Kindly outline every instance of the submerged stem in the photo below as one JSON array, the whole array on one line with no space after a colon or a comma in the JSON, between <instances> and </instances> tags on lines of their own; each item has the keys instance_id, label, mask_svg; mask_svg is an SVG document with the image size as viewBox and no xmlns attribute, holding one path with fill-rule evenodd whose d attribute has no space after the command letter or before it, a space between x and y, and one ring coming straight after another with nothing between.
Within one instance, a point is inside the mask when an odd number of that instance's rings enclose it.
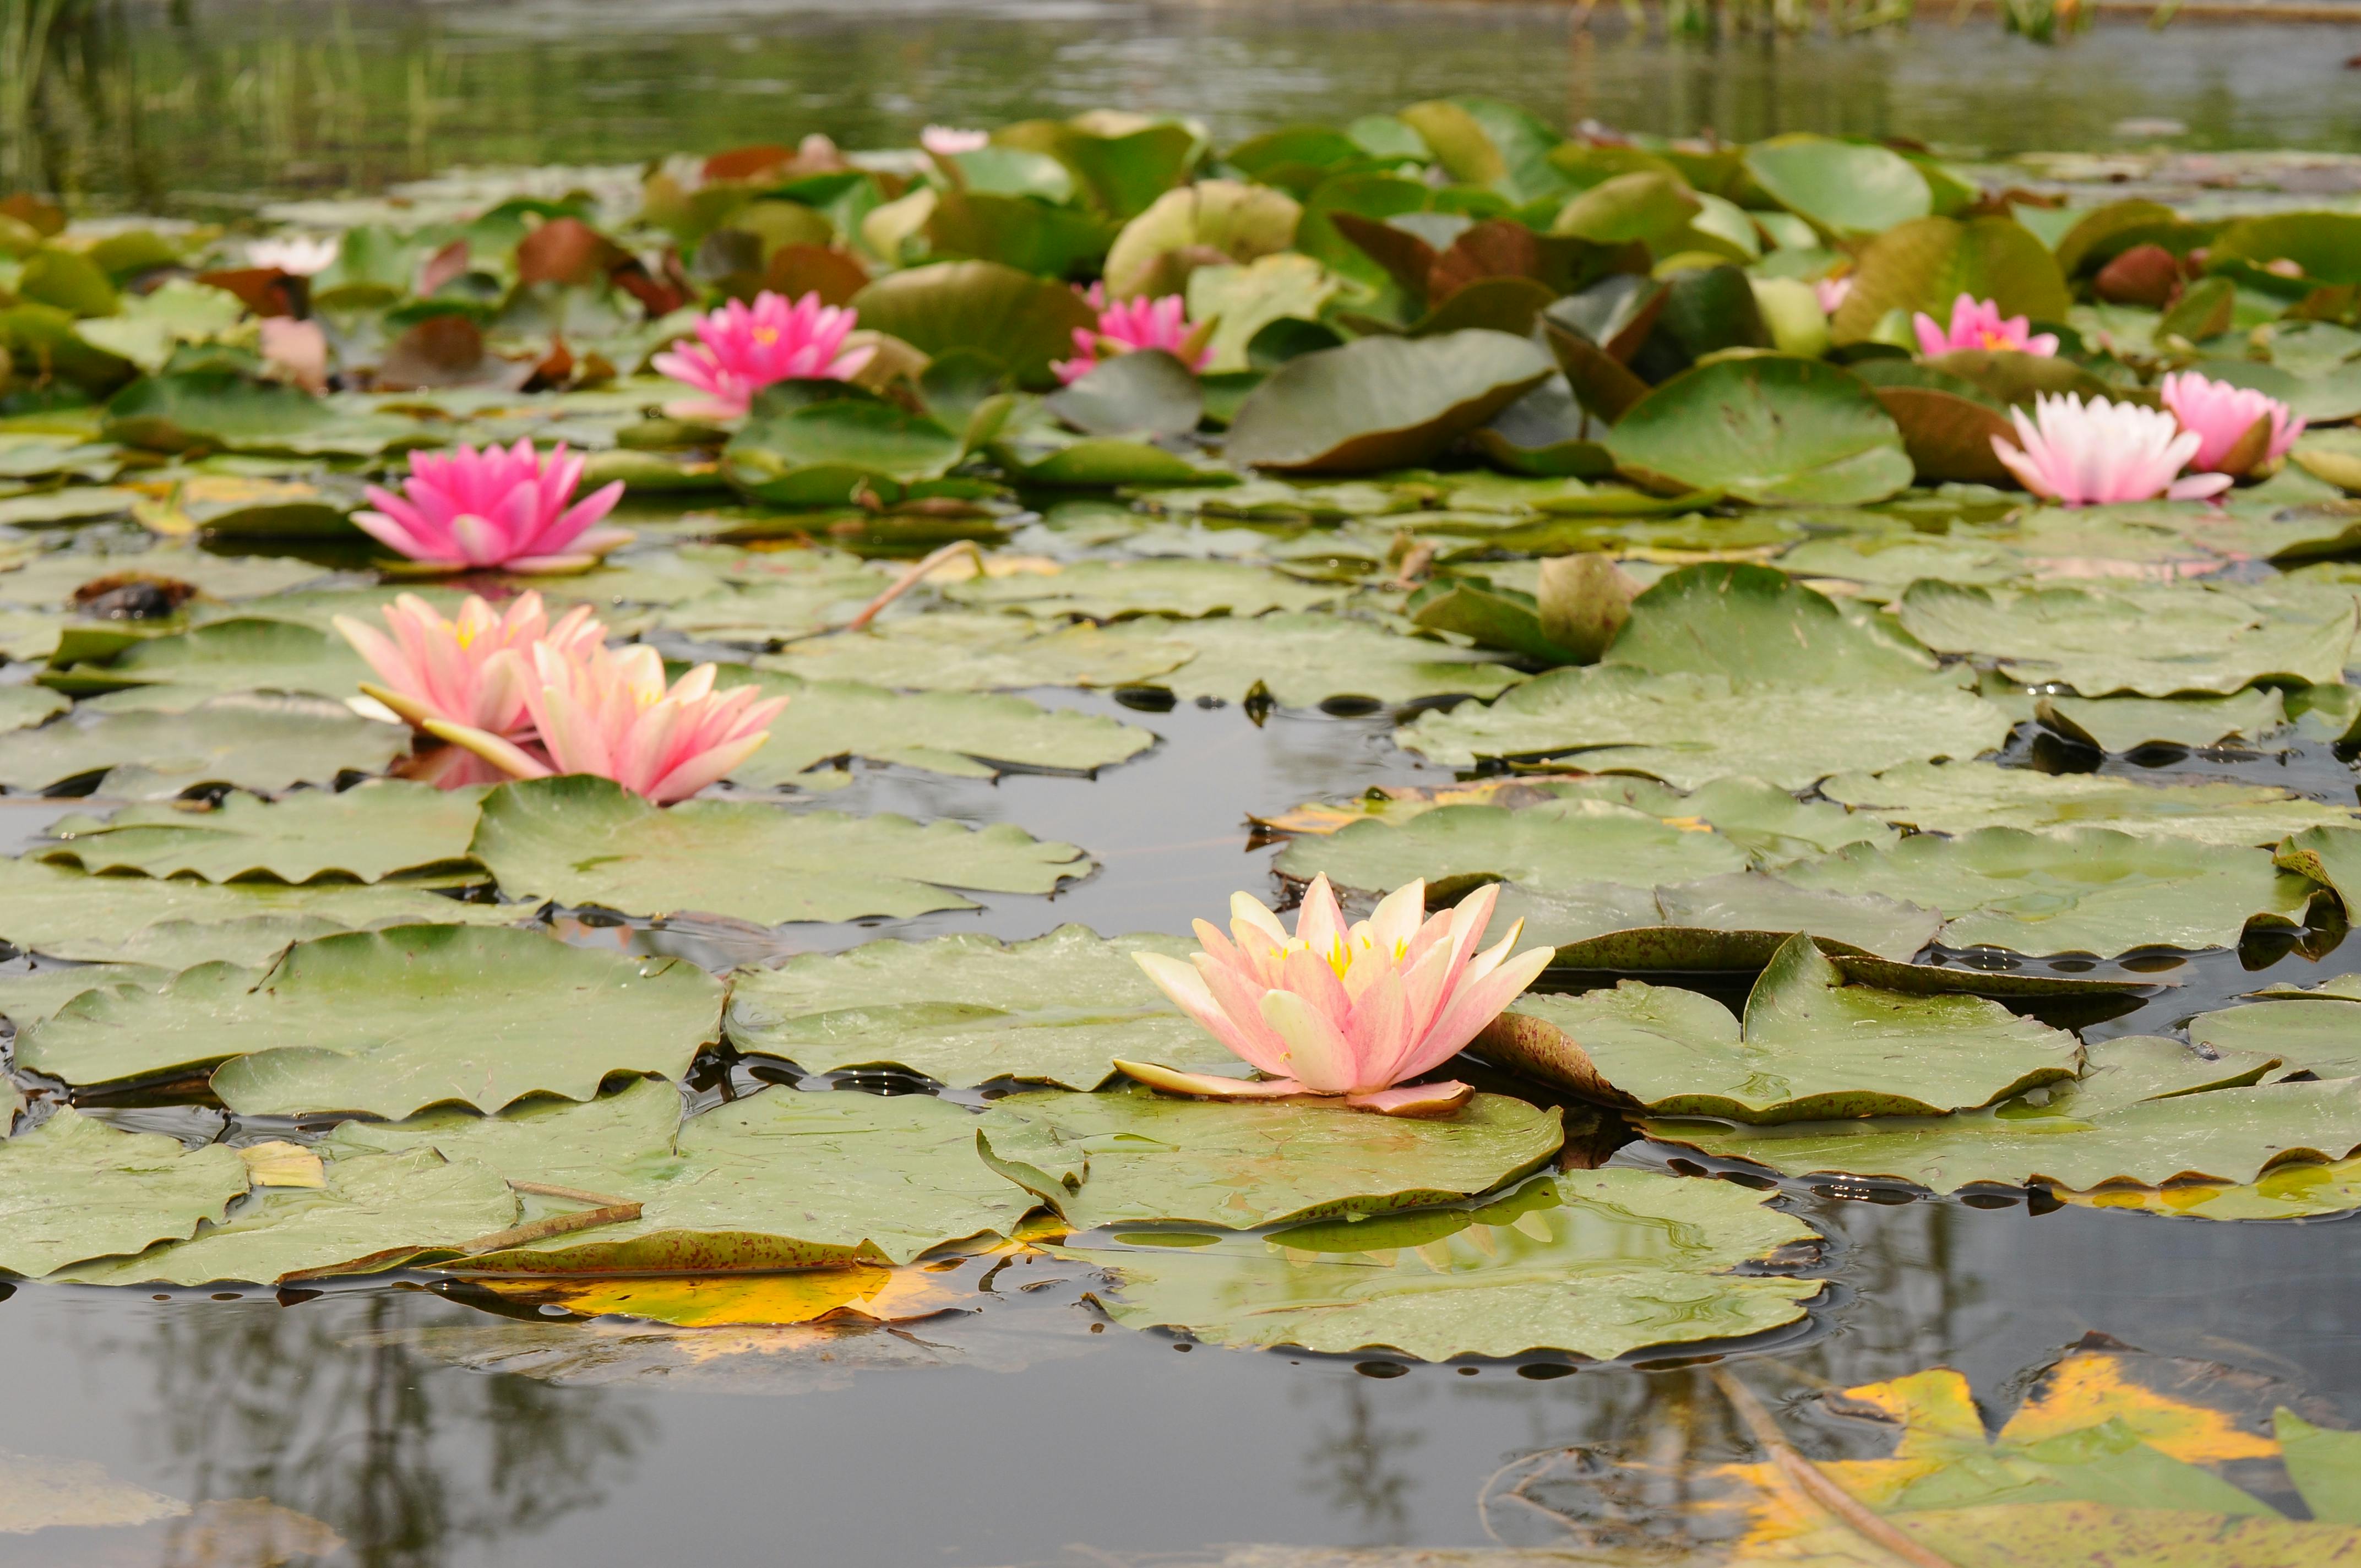
<instances>
[{"instance_id":1,"label":"submerged stem","mask_svg":"<svg viewBox=\"0 0 2361 1568\"><path fill-rule=\"evenodd\" d=\"M896 581L873 599L841 630L848 631L862 631L880 611L923 579L933 570L958 554L966 553L974 559L979 575L983 571L983 559L980 548L973 540L959 540L936 550L908 568Z\"/></svg>"},{"instance_id":2,"label":"submerged stem","mask_svg":"<svg viewBox=\"0 0 2361 1568\"><path fill-rule=\"evenodd\" d=\"M1778 1471L1826 1511L1860 1536L1916 1568L1958 1568L1954 1563L1905 1533L1854 1498L1816 1464L1791 1445L1758 1398L1725 1368L1715 1367L1710 1374L1716 1385Z\"/></svg>"}]
</instances>

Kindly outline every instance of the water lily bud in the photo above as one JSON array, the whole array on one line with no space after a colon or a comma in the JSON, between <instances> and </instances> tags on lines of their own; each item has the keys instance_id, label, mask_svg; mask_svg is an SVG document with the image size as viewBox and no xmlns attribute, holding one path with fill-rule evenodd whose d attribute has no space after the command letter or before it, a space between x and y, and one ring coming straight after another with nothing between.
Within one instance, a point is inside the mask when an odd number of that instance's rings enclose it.
<instances>
[{"instance_id":1,"label":"water lily bud","mask_svg":"<svg viewBox=\"0 0 2361 1568\"><path fill-rule=\"evenodd\" d=\"M1630 618L1630 606L1640 588L1609 556L1597 552L1542 560L1537 598L1539 620L1544 637L1576 652L1580 663L1595 663Z\"/></svg>"},{"instance_id":2,"label":"water lily bud","mask_svg":"<svg viewBox=\"0 0 2361 1568\"><path fill-rule=\"evenodd\" d=\"M1824 356L1832 345L1828 319L1819 305L1817 292L1811 284L1793 278L1750 278L1758 311L1770 332L1775 347L1783 353L1814 359Z\"/></svg>"},{"instance_id":3,"label":"water lily bud","mask_svg":"<svg viewBox=\"0 0 2361 1568\"><path fill-rule=\"evenodd\" d=\"M2092 287L2099 298L2109 302L2162 309L2179 293L2181 282L2179 260L2161 246L2147 244L2132 247L2107 264L2094 278Z\"/></svg>"}]
</instances>

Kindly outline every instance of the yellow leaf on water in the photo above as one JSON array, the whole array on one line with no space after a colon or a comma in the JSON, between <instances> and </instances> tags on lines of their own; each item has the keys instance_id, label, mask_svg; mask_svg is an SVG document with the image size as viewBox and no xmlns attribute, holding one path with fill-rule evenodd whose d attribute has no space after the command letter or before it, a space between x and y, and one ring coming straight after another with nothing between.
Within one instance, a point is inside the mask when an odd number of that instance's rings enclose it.
<instances>
[{"instance_id":1,"label":"yellow leaf on water","mask_svg":"<svg viewBox=\"0 0 2361 1568\"><path fill-rule=\"evenodd\" d=\"M320 1156L310 1147L285 1140L274 1140L239 1147L236 1151L247 1168L249 1180L255 1187L322 1189L325 1187L324 1168Z\"/></svg>"},{"instance_id":2,"label":"yellow leaf on water","mask_svg":"<svg viewBox=\"0 0 2361 1568\"><path fill-rule=\"evenodd\" d=\"M2184 1463L2206 1464L2277 1455L2277 1443L2268 1436L2242 1430L2229 1413L2175 1399L2125 1377L2122 1356L2077 1354L2061 1360L2045 1376L2033 1395L2002 1430L1998 1442L2026 1445L2120 1419L2151 1446Z\"/></svg>"}]
</instances>

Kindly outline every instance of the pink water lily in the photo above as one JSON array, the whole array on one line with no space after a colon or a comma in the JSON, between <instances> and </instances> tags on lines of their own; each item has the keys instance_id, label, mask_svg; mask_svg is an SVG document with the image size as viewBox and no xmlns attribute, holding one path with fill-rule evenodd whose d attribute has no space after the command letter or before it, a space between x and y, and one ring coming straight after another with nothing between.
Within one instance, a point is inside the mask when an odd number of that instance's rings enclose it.
<instances>
[{"instance_id":1,"label":"pink water lily","mask_svg":"<svg viewBox=\"0 0 2361 1568\"><path fill-rule=\"evenodd\" d=\"M791 303L781 294L764 290L751 307L735 299L698 320L694 329L700 344L657 355L651 363L659 371L704 395L666 404L668 413L690 419L736 419L746 414L755 393L764 387L791 378L850 380L861 373L878 352L874 345L846 350L844 342L858 322L851 309L826 306L815 291Z\"/></svg>"},{"instance_id":2,"label":"pink water lily","mask_svg":"<svg viewBox=\"0 0 2361 1568\"><path fill-rule=\"evenodd\" d=\"M2037 397L2032 419L2018 408L2011 411L2019 444L2013 445L1998 435L1991 439L1995 455L2031 492L2069 507L2154 499L2201 499L2219 493L2233 482L2227 475L2205 474L2176 478L2199 451L2201 436L2182 430L2170 413L2099 398L2087 402L2070 395Z\"/></svg>"},{"instance_id":3,"label":"pink water lily","mask_svg":"<svg viewBox=\"0 0 2361 1568\"><path fill-rule=\"evenodd\" d=\"M525 698L529 676L528 650L544 643L567 657L579 657L602 644L606 632L587 606L575 608L552 626L540 594L528 591L500 613L479 597L469 595L454 620L416 596L405 593L381 610L390 636L348 616L335 616L333 624L384 684L363 684L360 689L420 729L438 720L511 739L530 738L533 730Z\"/></svg>"},{"instance_id":4,"label":"pink water lily","mask_svg":"<svg viewBox=\"0 0 2361 1568\"><path fill-rule=\"evenodd\" d=\"M982 130L968 129L928 124L920 133L920 145L928 154L940 158L980 150L990 143L989 133Z\"/></svg>"},{"instance_id":5,"label":"pink water lily","mask_svg":"<svg viewBox=\"0 0 2361 1568\"><path fill-rule=\"evenodd\" d=\"M653 647L563 649L543 641L527 650L533 667L522 685L522 699L537 735L538 748L529 748L485 729L433 720L428 732L473 752L513 777L527 779L577 773L608 778L661 806L686 798L724 777L768 740L767 725L788 705L785 696L764 699L752 685L715 692L716 665L700 664L666 688L661 657Z\"/></svg>"},{"instance_id":6,"label":"pink water lily","mask_svg":"<svg viewBox=\"0 0 2361 1568\"><path fill-rule=\"evenodd\" d=\"M2200 442L2191 466L2208 472L2234 472L2224 466L2257 422L2268 421L2268 440L2257 463L2277 461L2291 449L2306 427L2306 420L2297 416L2287 403L2258 391L2189 372L2164 376L2159 388L2161 399L2184 431L2198 435ZM2243 463L2235 473L2244 473L2254 465Z\"/></svg>"},{"instance_id":7,"label":"pink water lily","mask_svg":"<svg viewBox=\"0 0 2361 1568\"><path fill-rule=\"evenodd\" d=\"M463 444L445 454L415 453L401 496L373 486L365 492L375 510L353 513L356 525L404 556L427 566L452 571L500 567L524 573L584 569L633 537L628 531L595 527L616 505L625 488L620 480L574 501L586 461L561 443L545 457L522 438L510 449L489 444L480 451Z\"/></svg>"},{"instance_id":8,"label":"pink water lily","mask_svg":"<svg viewBox=\"0 0 2361 1568\"><path fill-rule=\"evenodd\" d=\"M2041 356L2055 356L2059 342L2054 334L2031 334L2028 316L2003 318L1995 302L1977 300L1964 291L1955 299L1948 329L1926 313L1915 314L1913 323L1923 356L1930 358L1962 350L1994 350L2015 351Z\"/></svg>"},{"instance_id":9,"label":"pink water lily","mask_svg":"<svg viewBox=\"0 0 2361 1568\"><path fill-rule=\"evenodd\" d=\"M1108 304L1103 284L1093 284L1083 297L1099 313L1095 331L1077 327L1071 334L1077 351L1075 358L1052 362L1051 368L1063 382L1071 383L1088 374L1104 359L1138 349L1164 349L1192 369L1202 371L1213 356L1206 341L1211 332L1202 326L1192 329L1185 319L1185 302L1179 294L1152 299L1143 297Z\"/></svg>"},{"instance_id":10,"label":"pink water lily","mask_svg":"<svg viewBox=\"0 0 2361 1568\"><path fill-rule=\"evenodd\" d=\"M1854 285L1854 280L1850 276L1819 279L1813 285L1817 302L1824 314L1833 316L1850 296Z\"/></svg>"},{"instance_id":11,"label":"pink water lily","mask_svg":"<svg viewBox=\"0 0 2361 1568\"><path fill-rule=\"evenodd\" d=\"M1193 927L1203 949L1188 963L1157 953L1133 955L1145 972L1182 1011L1240 1058L1270 1077L1260 1080L1235 1080L1121 1060L1115 1065L1137 1080L1174 1092L1228 1100L1334 1095L1356 1107L1397 1115L1447 1115L1472 1098L1473 1089L1459 1081L1398 1087L1449 1060L1537 978L1554 955L1548 947L1510 957L1521 933L1521 919L1495 948L1476 951L1497 902L1497 885L1483 886L1453 909L1424 918L1425 883L1414 881L1385 897L1367 920L1348 926L1323 875L1307 889L1292 937L1271 910L1245 892L1232 896L1230 937L1202 918Z\"/></svg>"}]
</instances>

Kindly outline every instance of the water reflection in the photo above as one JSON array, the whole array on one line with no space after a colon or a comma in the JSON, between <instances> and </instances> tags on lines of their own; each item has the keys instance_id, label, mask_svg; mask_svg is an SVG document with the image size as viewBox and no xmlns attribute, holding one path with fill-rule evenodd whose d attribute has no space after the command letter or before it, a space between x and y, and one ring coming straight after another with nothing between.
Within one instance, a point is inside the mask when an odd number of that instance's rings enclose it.
<instances>
[{"instance_id":1,"label":"water reflection","mask_svg":"<svg viewBox=\"0 0 2361 1568\"><path fill-rule=\"evenodd\" d=\"M422 1379L411 1355L387 1334L407 1313L401 1294L378 1290L326 1307L282 1307L272 1298L139 1312L137 1324L111 1324L75 1348L79 1355L145 1366L151 1381L135 1438L140 1456L173 1476L172 1490L188 1500L263 1497L326 1523L347 1540L351 1562L371 1568L423 1568L449 1562L455 1541L489 1549L605 1498L655 1432L651 1412L601 1392L566 1394L528 1378Z\"/></svg>"},{"instance_id":2,"label":"water reflection","mask_svg":"<svg viewBox=\"0 0 2361 1568\"><path fill-rule=\"evenodd\" d=\"M29 104L0 115L0 157L20 180L114 204L226 214L269 194L374 190L457 164L627 164L680 148L714 148L825 130L855 146L906 142L926 121L998 122L1108 104L1202 116L1223 142L1306 118L1328 123L1477 86L1567 125L1588 117L1641 130L1751 138L1786 130L1892 136L1998 150L2125 145L2116 126L2180 122L2179 146L2361 146L2342 61L2361 48L2361 21L2352 27L2188 24L2158 34L2118 23L2050 50L2002 34L1989 17L1849 38L1657 39L1633 35L1607 6L1586 29L1566 5L1279 3L1250 7L1117 0L1043 0L974 6L940 0L800 0L655 6L560 0L305 5L288 0L105 0L71 8Z\"/></svg>"}]
</instances>

